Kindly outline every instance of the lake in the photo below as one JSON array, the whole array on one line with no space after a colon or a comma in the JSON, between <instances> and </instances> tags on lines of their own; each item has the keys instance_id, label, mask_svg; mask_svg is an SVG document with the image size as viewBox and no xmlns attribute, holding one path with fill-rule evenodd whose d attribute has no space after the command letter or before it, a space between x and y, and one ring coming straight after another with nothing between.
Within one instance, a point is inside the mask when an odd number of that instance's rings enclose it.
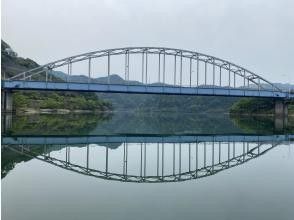
<instances>
[{"instance_id":1,"label":"lake","mask_svg":"<svg viewBox=\"0 0 294 220\"><path fill-rule=\"evenodd\" d=\"M272 219L291 220L294 215L294 192L293 188L294 178L294 130L292 124L270 117L243 117L224 114L213 115L164 112L116 112L96 114L68 114L12 115L2 115L2 174L2 219L24 220L45 219L104 219L170 219L218 219L223 220L234 219Z\"/></svg>"}]
</instances>

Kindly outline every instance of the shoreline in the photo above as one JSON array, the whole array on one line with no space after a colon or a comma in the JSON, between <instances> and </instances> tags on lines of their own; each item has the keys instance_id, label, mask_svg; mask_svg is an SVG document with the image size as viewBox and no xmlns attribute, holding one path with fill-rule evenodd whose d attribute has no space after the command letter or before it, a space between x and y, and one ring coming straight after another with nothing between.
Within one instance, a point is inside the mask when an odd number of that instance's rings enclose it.
<instances>
[{"instance_id":1,"label":"shoreline","mask_svg":"<svg viewBox=\"0 0 294 220\"><path fill-rule=\"evenodd\" d=\"M276 115L272 113L228 113L229 115L236 116L258 116L269 117L273 117ZM294 113L288 113L288 117L294 117Z\"/></svg>"},{"instance_id":2,"label":"shoreline","mask_svg":"<svg viewBox=\"0 0 294 220\"><path fill-rule=\"evenodd\" d=\"M74 110L66 109L37 109L27 108L25 109L18 109L12 112L9 113L11 113L20 114L18 113L31 114L61 114L78 113L107 113L105 112L110 113L114 111L110 110L103 110L105 111L97 110L86 110L78 109Z\"/></svg>"},{"instance_id":3,"label":"shoreline","mask_svg":"<svg viewBox=\"0 0 294 220\"><path fill-rule=\"evenodd\" d=\"M139 113L137 112L156 113L167 113L192 114L201 114L205 115L222 114L232 116L243 116L250 117L248 116L257 117L272 117L276 116L272 113L241 113L219 112L190 112L176 111L158 110L154 111L139 109L132 109L128 110L124 109L114 110L89 110L77 109L73 110L67 109L44 109L24 108L19 108L19 109L9 112L1 111L6 114L6 113L21 114L21 113L26 114L67 114L74 113L79 114L100 113L104 113L125 112L130 112L128 113L134 112ZM289 114L288 112L288 117L294 117L294 112L290 112Z\"/></svg>"}]
</instances>

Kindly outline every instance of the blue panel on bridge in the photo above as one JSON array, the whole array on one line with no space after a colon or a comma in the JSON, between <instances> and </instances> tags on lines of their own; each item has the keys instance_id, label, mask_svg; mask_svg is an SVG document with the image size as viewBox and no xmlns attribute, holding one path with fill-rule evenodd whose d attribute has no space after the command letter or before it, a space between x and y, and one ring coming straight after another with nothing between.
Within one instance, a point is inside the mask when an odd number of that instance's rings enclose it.
<instances>
[{"instance_id":1,"label":"blue panel on bridge","mask_svg":"<svg viewBox=\"0 0 294 220\"><path fill-rule=\"evenodd\" d=\"M215 96L224 96L247 97L258 97L281 98L294 98L294 94L290 94L283 92L278 91L258 90L251 90L239 88L217 87L213 88L209 87L205 88L201 87L183 87L166 85L164 86L142 85L129 85L107 84L88 83L62 82L53 82L31 81L13 80L11 81L3 80L1 85L2 89L15 90L34 90L57 91L67 91L90 92L96 92L119 93L126 93L149 94L157 94L180 95L192 95Z\"/></svg>"}]
</instances>

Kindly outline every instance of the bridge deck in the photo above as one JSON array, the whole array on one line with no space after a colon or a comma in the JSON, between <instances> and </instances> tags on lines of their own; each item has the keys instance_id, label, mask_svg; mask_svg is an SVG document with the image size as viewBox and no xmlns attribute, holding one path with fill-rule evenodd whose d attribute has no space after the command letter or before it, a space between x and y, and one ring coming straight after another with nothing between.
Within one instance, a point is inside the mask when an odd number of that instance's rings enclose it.
<instances>
[{"instance_id":1,"label":"bridge deck","mask_svg":"<svg viewBox=\"0 0 294 220\"><path fill-rule=\"evenodd\" d=\"M53 82L31 81L14 80L10 81L4 80L2 82L2 89L13 90L33 90L56 91L67 91L90 92L120 93L152 94L182 95L216 96L224 96L247 97L257 97L280 98L294 98L294 94L289 96L287 93L278 91L245 89L239 88L217 87L212 88L206 87L207 88L199 87L183 87L166 85L162 86L146 85L132 85L110 84L84 83L68 82Z\"/></svg>"}]
</instances>

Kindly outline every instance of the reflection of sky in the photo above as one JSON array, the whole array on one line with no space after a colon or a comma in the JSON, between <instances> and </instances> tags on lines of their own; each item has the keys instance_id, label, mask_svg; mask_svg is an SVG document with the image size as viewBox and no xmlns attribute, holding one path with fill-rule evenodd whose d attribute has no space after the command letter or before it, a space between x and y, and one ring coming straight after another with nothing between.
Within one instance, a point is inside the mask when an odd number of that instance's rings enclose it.
<instances>
[{"instance_id":1,"label":"reflection of sky","mask_svg":"<svg viewBox=\"0 0 294 220\"><path fill-rule=\"evenodd\" d=\"M7 219L59 219L61 215L63 219L92 219L96 218L107 219L181 219L185 218L216 219L289 219L293 214L293 186L294 176L292 170L294 161L287 159L289 150L287 145L280 145L259 158L237 167L222 172L207 178L179 183L163 184L142 184L113 182L89 177L64 170L34 159L27 162L18 164L2 181L2 218ZM97 155L91 158L93 167L106 161L100 161L98 153L105 148L97 149ZM130 155L129 159L135 161L134 157ZM77 154L73 159L79 160ZM55 152L55 155L63 153ZM118 159L119 155L113 158Z\"/></svg>"},{"instance_id":2,"label":"reflection of sky","mask_svg":"<svg viewBox=\"0 0 294 220\"><path fill-rule=\"evenodd\" d=\"M87 0L67 1L51 0L46 1L30 0L26 1L18 0L5 0L2 6L2 36L20 55L31 58L42 64L68 56L99 49L129 46L159 46L179 48L194 50L226 59L245 67L261 75L270 81L294 83L292 75L292 59L294 51L293 44L289 43L294 39L293 20L293 12L294 4L292 0L280 0L236 1L232 0L212 1L201 0L197 1L179 1L161 0L137 1L129 0L123 1L113 0L97 1ZM99 73L106 70L98 67L93 67L94 72ZM76 73L81 73L81 65L73 68Z\"/></svg>"}]
</instances>

